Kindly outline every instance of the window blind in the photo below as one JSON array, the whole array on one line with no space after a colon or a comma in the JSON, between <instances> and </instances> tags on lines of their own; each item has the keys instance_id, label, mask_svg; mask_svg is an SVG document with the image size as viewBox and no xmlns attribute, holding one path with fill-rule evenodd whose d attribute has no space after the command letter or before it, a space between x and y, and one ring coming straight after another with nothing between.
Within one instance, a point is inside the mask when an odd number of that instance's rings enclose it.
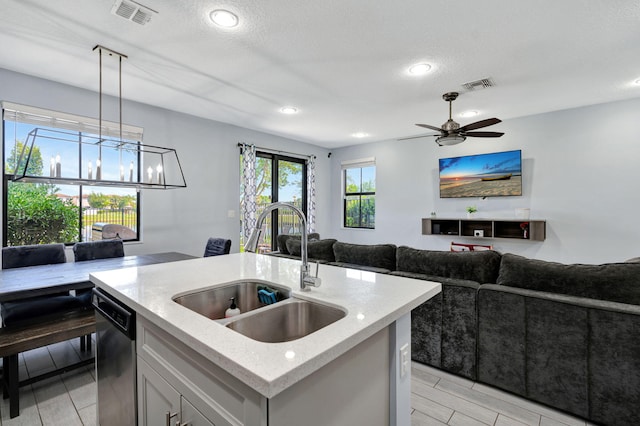
<instances>
[{"instance_id":1,"label":"window blind","mask_svg":"<svg viewBox=\"0 0 640 426\"><path fill-rule=\"evenodd\" d=\"M369 157L365 158L352 160L348 160L341 162L341 168L343 169L356 168L360 168L372 166L375 166L375 157Z\"/></svg>"},{"instance_id":2,"label":"window blind","mask_svg":"<svg viewBox=\"0 0 640 426\"><path fill-rule=\"evenodd\" d=\"M3 116L4 120L30 124L37 126L44 126L99 135L100 133L100 121L97 119L24 105L4 101L2 102ZM143 135L143 128L136 126L126 124L122 124L122 139L127 140L142 141ZM120 123L102 120L102 136L116 138L120 138Z\"/></svg>"}]
</instances>

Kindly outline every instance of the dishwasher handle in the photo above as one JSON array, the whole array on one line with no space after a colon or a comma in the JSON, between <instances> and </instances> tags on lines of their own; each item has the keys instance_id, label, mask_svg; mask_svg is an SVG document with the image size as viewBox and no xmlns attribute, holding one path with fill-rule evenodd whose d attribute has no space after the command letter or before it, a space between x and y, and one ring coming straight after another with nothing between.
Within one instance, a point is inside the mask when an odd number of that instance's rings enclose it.
<instances>
[{"instance_id":1,"label":"dishwasher handle","mask_svg":"<svg viewBox=\"0 0 640 426\"><path fill-rule=\"evenodd\" d=\"M93 291L92 303L96 311L100 313L100 314L120 331L132 340L135 340L135 312L130 309L102 290L98 288L93 288L92 293Z\"/></svg>"}]
</instances>

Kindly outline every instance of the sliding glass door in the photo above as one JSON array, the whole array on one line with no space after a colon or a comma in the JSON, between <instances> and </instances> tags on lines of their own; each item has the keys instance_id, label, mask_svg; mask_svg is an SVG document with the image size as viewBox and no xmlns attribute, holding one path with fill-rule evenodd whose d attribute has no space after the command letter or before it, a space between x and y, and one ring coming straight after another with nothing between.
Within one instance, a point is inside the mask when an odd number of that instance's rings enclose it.
<instances>
[{"instance_id":1,"label":"sliding glass door","mask_svg":"<svg viewBox=\"0 0 640 426\"><path fill-rule=\"evenodd\" d=\"M258 152L256 160L256 216L263 212L267 205L274 202L285 202L290 203L301 209L306 215L307 185L307 169L305 160L268 153ZM277 250L276 236L280 234L301 234L302 230L301 220L290 209L278 209L266 220L263 226L263 234L264 238L259 247L260 252L267 252Z\"/></svg>"}]
</instances>

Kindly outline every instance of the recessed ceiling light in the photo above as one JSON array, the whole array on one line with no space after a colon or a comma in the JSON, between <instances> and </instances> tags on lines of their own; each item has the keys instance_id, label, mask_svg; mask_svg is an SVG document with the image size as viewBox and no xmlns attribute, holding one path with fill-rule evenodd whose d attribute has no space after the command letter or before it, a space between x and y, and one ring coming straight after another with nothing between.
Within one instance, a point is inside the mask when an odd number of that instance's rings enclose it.
<instances>
[{"instance_id":1,"label":"recessed ceiling light","mask_svg":"<svg viewBox=\"0 0 640 426\"><path fill-rule=\"evenodd\" d=\"M430 71L431 69L431 65L426 63L420 63L410 66L408 69L409 74L418 76L420 75L424 75Z\"/></svg>"},{"instance_id":2,"label":"recessed ceiling light","mask_svg":"<svg viewBox=\"0 0 640 426\"><path fill-rule=\"evenodd\" d=\"M221 9L211 11L210 18L216 25L227 28L231 28L237 26L239 22L239 18L236 15L229 11Z\"/></svg>"},{"instance_id":3,"label":"recessed ceiling light","mask_svg":"<svg viewBox=\"0 0 640 426\"><path fill-rule=\"evenodd\" d=\"M290 106L286 106L281 108L280 107L280 112L284 114L296 114L298 111L298 109L294 107Z\"/></svg>"},{"instance_id":4,"label":"recessed ceiling light","mask_svg":"<svg viewBox=\"0 0 640 426\"><path fill-rule=\"evenodd\" d=\"M369 134L364 132L358 132L354 133L350 136L357 138L364 138L369 136Z\"/></svg>"},{"instance_id":5,"label":"recessed ceiling light","mask_svg":"<svg viewBox=\"0 0 640 426\"><path fill-rule=\"evenodd\" d=\"M473 110L471 111L467 111L460 113L460 116L464 118L466 118L473 117L478 115L478 111Z\"/></svg>"}]
</instances>

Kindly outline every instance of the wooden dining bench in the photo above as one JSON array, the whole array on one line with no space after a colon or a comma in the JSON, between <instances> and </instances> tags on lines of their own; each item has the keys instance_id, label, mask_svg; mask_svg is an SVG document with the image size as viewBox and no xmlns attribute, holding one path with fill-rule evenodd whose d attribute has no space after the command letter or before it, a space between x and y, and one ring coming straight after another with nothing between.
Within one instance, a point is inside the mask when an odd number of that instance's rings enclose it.
<instances>
[{"instance_id":1,"label":"wooden dining bench","mask_svg":"<svg viewBox=\"0 0 640 426\"><path fill-rule=\"evenodd\" d=\"M94 309L90 308L69 312L54 319L48 318L32 324L0 328L0 356L3 360L3 368L2 381L4 398L9 398L10 412L10 419L19 415L19 387L34 383L94 362L94 358L90 358L43 374L20 381L18 370L18 355L23 352L78 337L89 335L95 331L96 326Z\"/></svg>"}]
</instances>

